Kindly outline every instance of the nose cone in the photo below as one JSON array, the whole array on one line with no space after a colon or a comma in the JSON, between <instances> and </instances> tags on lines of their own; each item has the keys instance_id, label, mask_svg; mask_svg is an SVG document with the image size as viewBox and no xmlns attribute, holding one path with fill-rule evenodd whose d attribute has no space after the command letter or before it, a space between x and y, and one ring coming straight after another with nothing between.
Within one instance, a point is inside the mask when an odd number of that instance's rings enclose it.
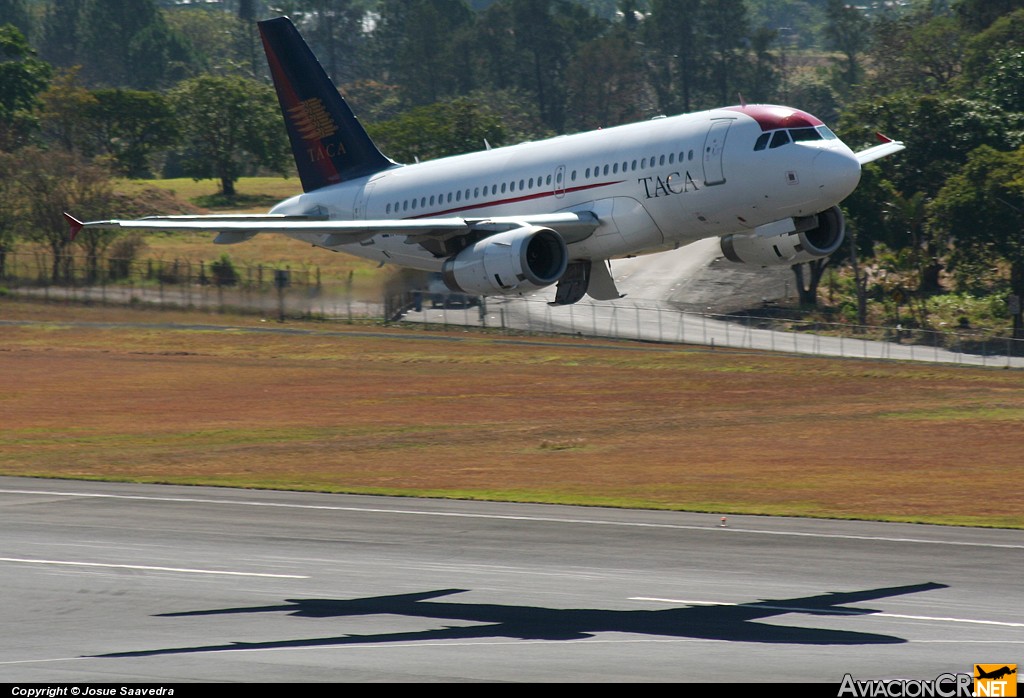
<instances>
[{"instance_id":1,"label":"nose cone","mask_svg":"<svg viewBox=\"0 0 1024 698\"><path fill-rule=\"evenodd\" d=\"M813 165L815 180L819 185L822 196L835 203L839 203L853 192L859 183L861 172L861 168L852 151L845 146L837 148L822 149L814 156Z\"/></svg>"}]
</instances>

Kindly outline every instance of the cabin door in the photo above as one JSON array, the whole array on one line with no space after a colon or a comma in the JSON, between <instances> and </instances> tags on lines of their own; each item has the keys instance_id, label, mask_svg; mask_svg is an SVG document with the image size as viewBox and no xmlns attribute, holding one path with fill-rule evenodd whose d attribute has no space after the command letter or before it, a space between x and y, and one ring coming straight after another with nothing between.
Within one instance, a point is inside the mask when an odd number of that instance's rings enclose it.
<instances>
[{"instance_id":1,"label":"cabin door","mask_svg":"<svg viewBox=\"0 0 1024 698\"><path fill-rule=\"evenodd\" d=\"M726 137L732 121L731 119L714 120L706 136L703 152L704 184L708 186L723 184L726 180L723 169L723 156Z\"/></svg>"}]
</instances>

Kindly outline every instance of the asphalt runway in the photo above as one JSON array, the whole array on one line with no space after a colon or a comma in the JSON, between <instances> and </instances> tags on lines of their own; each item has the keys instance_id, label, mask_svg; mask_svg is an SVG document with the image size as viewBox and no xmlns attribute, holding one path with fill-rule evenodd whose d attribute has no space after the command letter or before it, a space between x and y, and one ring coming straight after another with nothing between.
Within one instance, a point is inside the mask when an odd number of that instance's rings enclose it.
<instances>
[{"instance_id":1,"label":"asphalt runway","mask_svg":"<svg viewBox=\"0 0 1024 698\"><path fill-rule=\"evenodd\" d=\"M44 480L0 478L1 680L9 682L206 681L840 681L846 672L856 678L933 678L944 672L970 672L974 663L1021 663L1024 658L1024 533L1017 531L735 516L721 528L719 515Z\"/></svg>"}]
</instances>

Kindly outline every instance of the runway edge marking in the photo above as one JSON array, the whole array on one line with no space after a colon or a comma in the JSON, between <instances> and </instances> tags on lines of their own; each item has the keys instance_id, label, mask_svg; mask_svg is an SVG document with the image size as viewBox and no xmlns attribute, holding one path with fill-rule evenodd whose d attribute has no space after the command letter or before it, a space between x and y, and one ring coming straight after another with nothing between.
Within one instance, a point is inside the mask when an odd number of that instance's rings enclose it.
<instances>
[{"instance_id":1,"label":"runway edge marking","mask_svg":"<svg viewBox=\"0 0 1024 698\"><path fill-rule=\"evenodd\" d=\"M681 524L654 523L532 516L430 511L409 509L393 509L331 505L319 505L204 498L174 497L165 497L146 495L125 495L98 493L82 493L36 490L0 489L0 494L26 494L67 497L112 499L266 507L276 508L355 512L356 513L387 514L522 521L544 523L554 523L703 531L715 531L725 534L746 534L870 541L1007 549L1024 549L1024 544L971 542L966 541L934 540L919 538L821 533L742 528L727 528Z\"/></svg>"}]
</instances>

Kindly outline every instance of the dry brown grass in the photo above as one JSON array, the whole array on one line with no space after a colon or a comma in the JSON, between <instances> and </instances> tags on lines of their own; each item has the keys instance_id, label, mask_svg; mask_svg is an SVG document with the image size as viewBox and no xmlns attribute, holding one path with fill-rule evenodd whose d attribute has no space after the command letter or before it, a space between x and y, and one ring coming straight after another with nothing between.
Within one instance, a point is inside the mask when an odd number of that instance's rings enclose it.
<instances>
[{"instance_id":1,"label":"dry brown grass","mask_svg":"<svg viewBox=\"0 0 1024 698\"><path fill-rule=\"evenodd\" d=\"M48 318L54 323L0 326L1 411L0 468L6 474L95 478L679 508L695 510L890 519L1021 527L1024 379L1019 372L925 365L802 358L571 339L525 341L459 332L448 335L311 324L304 335L163 328L152 322L207 322L209 318L138 311L43 306L1 301L0 319ZM131 322L124 326L63 325L71 320ZM277 325L216 316L218 323Z\"/></svg>"}]
</instances>

